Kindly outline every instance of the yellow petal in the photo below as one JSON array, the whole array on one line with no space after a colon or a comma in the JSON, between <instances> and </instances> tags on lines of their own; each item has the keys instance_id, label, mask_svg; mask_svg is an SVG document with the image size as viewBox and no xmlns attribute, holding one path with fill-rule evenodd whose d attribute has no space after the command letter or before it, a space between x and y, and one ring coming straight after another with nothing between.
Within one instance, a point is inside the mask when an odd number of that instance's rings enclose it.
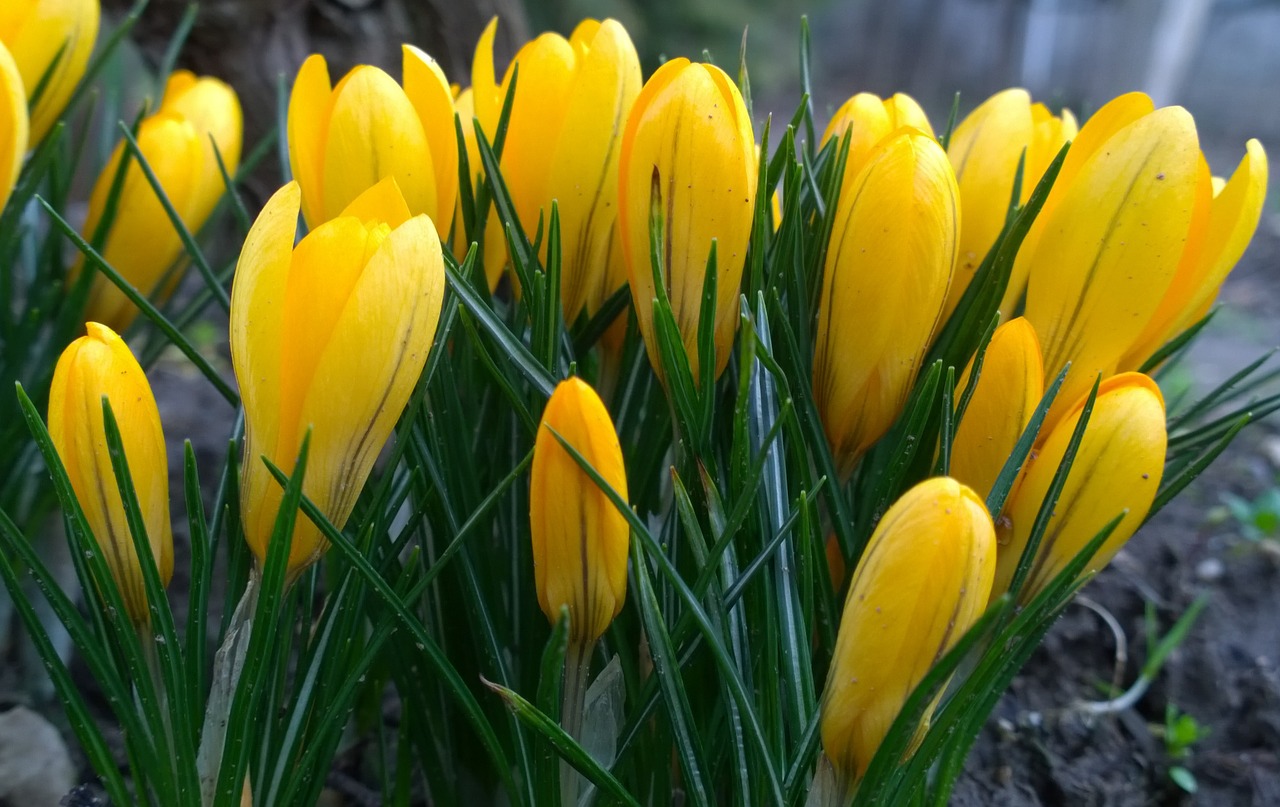
<instances>
[{"instance_id":1,"label":"yellow petal","mask_svg":"<svg viewBox=\"0 0 1280 807\"><path fill-rule=\"evenodd\" d=\"M296 418L300 428L312 427L312 440L304 491L336 526L343 527L382 447L386 443L417 382L432 346L443 299L444 273L440 243L433 224L424 216L415 217L389 233L367 260L328 331L320 318L286 324L286 333L292 334L290 357L301 356L297 348L309 338L324 341ZM309 521L297 529L290 559L291 569L315 559L324 547ZM319 283L299 279L299 293L314 300Z\"/></svg>"},{"instance_id":2,"label":"yellow petal","mask_svg":"<svg viewBox=\"0 0 1280 807\"><path fill-rule=\"evenodd\" d=\"M261 466L260 455L273 456L281 426L280 422L284 308L301 195L298 183L293 181L277 191L265 205L246 238L234 276L229 317L231 357L245 413L246 444L244 451L241 497L246 538L257 557L265 557L267 541L276 512L261 505L271 489L279 488Z\"/></svg>"},{"instance_id":3,"label":"yellow petal","mask_svg":"<svg viewBox=\"0 0 1280 807\"><path fill-rule=\"evenodd\" d=\"M660 366L651 310L655 294L649 244L651 201L659 206L664 224L664 260L668 293L695 379L699 377L696 339L703 281L712 241L717 240L716 376L726 367L738 319L737 301L755 201L757 174L751 123L738 90L719 68L678 59L666 63L653 75L638 96L623 137L619 168L619 212L623 252L639 323L652 364Z\"/></svg>"},{"instance_id":4,"label":"yellow petal","mask_svg":"<svg viewBox=\"0 0 1280 807\"><path fill-rule=\"evenodd\" d=\"M458 157L455 127L453 95L443 71L435 60L413 45L403 45L403 80L404 90L421 121L431 155L435 175L436 197L432 206L423 211L435 222L440 239L447 238L458 196ZM463 126L470 122L463 118Z\"/></svg>"},{"instance_id":5,"label":"yellow petal","mask_svg":"<svg viewBox=\"0 0 1280 807\"><path fill-rule=\"evenodd\" d=\"M56 367L50 393L49 431L86 517L121 593L131 620L143 625L151 621L140 567L106 442L102 397L107 397L118 425L126 459L151 548L162 583L167 585L173 570L172 534L169 518L167 455L157 407L145 374L123 341L106 326L91 322L87 324L88 335L78 339L65 350Z\"/></svg>"},{"instance_id":6,"label":"yellow petal","mask_svg":"<svg viewBox=\"0 0 1280 807\"><path fill-rule=\"evenodd\" d=\"M1037 217L1026 235L1013 269L1008 287L1000 306L1001 311L1010 316L1026 289L1030 269L1029 256L1035 253L1040 237L1053 210L1071 185L1084 164L1113 136L1127 126L1152 113L1155 108L1150 98L1142 93L1134 92L1119 96L1097 110L1075 137L1071 138L1072 144L1055 180L1054 186Z\"/></svg>"},{"instance_id":7,"label":"yellow petal","mask_svg":"<svg viewBox=\"0 0 1280 807\"><path fill-rule=\"evenodd\" d=\"M1118 366L1128 369L1139 367L1164 344L1198 320L1211 304L1223 282L1243 254L1258 226L1267 187L1268 169L1266 154L1258 140L1247 142L1245 155L1228 182L1219 188L1210 180L1209 189L1205 189L1203 176L1199 193L1207 208L1203 222L1197 219L1192 225L1192 238L1198 242L1198 249L1179 266L1178 273L1146 330ZM1207 202L1208 190L1212 189L1212 200Z\"/></svg>"},{"instance_id":8,"label":"yellow petal","mask_svg":"<svg viewBox=\"0 0 1280 807\"><path fill-rule=\"evenodd\" d=\"M20 173L27 147L29 134L27 104L22 78L4 43L0 41L0 211L4 208Z\"/></svg>"},{"instance_id":9,"label":"yellow petal","mask_svg":"<svg viewBox=\"0 0 1280 807\"><path fill-rule=\"evenodd\" d=\"M1088 564L1086 572L1103 568L1141 525L1158 490L1164 466L1167 442L1164 403L1158 386L1146 376L1128 372L1105 380L1101 386L1077 455L1040 546L1021 600L1030 601L1110 521L1127 510L1125 517ZM1009 587L1042 502L1079 419L1085 400L1077 400L1026 468L1025 475L1006 507L1006 518L1002 518L998 568L993 592L1003 593Z\"/></svg>"},{"instance_id":10,"label":"yellow petal","mask_svg":"<svg viewBox=\"0 0 1280 807\"><path fill-rule=\"evenodd\" d=\"M334 215L360 194L388 176L395 177L411 212L424 213L436 204L437 194L433 160L422 124L404 91L389 75L376 67L360 66L352 70L333 90L334 98L323 156L323 204L327 214ZM308 224L313 228L319 223L309 219Z\"/></svg>"},{"instance_id":11,"label":"yellow petal","mask_svg":"<svg viewBox=\"0 0 1280 807\"><path fill-rule=\"evenodd\" d=\"M408 221L412 216L394 178L387 177L357 197L340 213L339 217L354 217L368 226L372 223L384 223L393 229Z\"/></svg>"},{"instance_id":12,"label":"yellow petal","mask_svg":"<svg viewBox=\"0 0 1280 807\"><path fill-rule=\"evenodd\" d=\"M1044 375L1038 338L1026 318L1016 318L997 328L987 348L977 386L954 437L950 474L984 496L988 495L1000 471L1029 422L1044 393ZM973 368L972 361L956 385L957 396L967 388Z\"/></svg>"},{"instance_id":13,"label":"yellow petal","mask_svg":"<svg viewBox=\"0 0 1280 807\"><path fill-rule=\"evenodd\" d=\"M845 102L832 118L822 138L823 146L831 138L841 136L848 130L852 130L850 147L845 174L857 174L865 165L874 148L886 137L901 127L916 128L933 138L933 131L924 112L917 102L909 96L899 93L886 100L869 93L858 93Z\"/></svg>"},{"instance_id":14,"label":"yellow petal","mask_svg":"<svg viewBox=\"0 0 1280 807\"><path fill-rule=\"evenodd\" d=\"M457 96L454 101L455 109L462 129L473 194L480 184L475 179L484 176L474 129L474 94L470 88L465 88ZM465 249L469 242L465 240L467 235L462 207L459 203L455 209L454 232L454 242L450 245L455 255L465 254Z\"/></svg>"},{"instance_id":15,"label":"yellow petal","mask_svg":"<svg viewBox=\"0 0 1280 807\"><path fill-rule=\"evenodd\" d=\"M1073 364L1048 421L1053 422L1071 402L1086 393L1099 373L1108 376L1152 317L1177 268L1192 219L1200 176L1200 154L1192 117L1181 107L1167 107L1146 116L1115 133L1064 187L1062 197L1044 221L1042 235L1028 259L1030 270L1026 314L1041 339L1046 377L1056 376L1069 360Z\"/></svg>"},{"instance_id":16,"label":"yellow petal","mask_svg":"<svg viewBox=\"0 0 1280 807\"><path fill-rule=\"evenodd\" d=\"M966 486L942 476L917 484L892 505L878 524L852 577L822 702L821 729L824 751L841 777L850 785L862 776L905 701L937 659L955 644L986 609L996 561L996 544L993 525L982 501Z\"/></svg>"},{"instance_id":17,"label":"yellow petal","mask_svg":"<svg viewBox=\"0 0 1280 807\"><path fill-rule=\"evenodd\" d=\"M229 175L233 177L239 165L243 133L242 111L235 91L222 81L208 77L198 78L186 71L177 71L171 76L159 112L177 116L188 120L197 132L203 153L200 185L194 192L188 223L193 232L201 228L226 190L226 184L218 165L219 155Z\"/></svg>"},{"instance_id":18,"label":"yellow petal","mask_svg":"<svg viewBox=\"0 0 1280 807\"><path fill-rule=\"evenodd\" d=\"M101 255L143 295L152 295L171 266L184 254L182 243L165 209L137 161L131 159ZM204 150L199 133L188 120L165 113L144 120L139 127L136 142L164 191L190 231L198 228L197 215L203 212L200 196L204 180ZM94 279L86 312L86 319L103 323L123 332L138 314L137 310L114 284L100 274ZM84 234L91 239L103 214L124 148L121 142L98 179L91 196Z\"/></svg>"},{"instance_id":19,"label":"yellow petal","mask_svg":"<svg viewBox=\"0 0 1280 807\"><path fill-rule=\"evenodd\" d=\"M6 0L0 6L0 41L8 48L29 93L44 82L44 88L30 116L30 142L37 145L57 121L84 73L95 45L100 17L99 0Z\"/></svg>"},{"instance_id":20,"label":"yellow petal","mask_svg":"<svg viewBox=\"0 0 1280 807\"><path fill-rule=\"evenodd\" d=\"M1011 202L1013 184L1022 155L1034 138L1030 97L1024 89L1016 88L1002 91L985 100L956 127L948 148L948 154L955 169L961 197L962 218L956 274L944 313L944 319L954 310L978 268L1003 228ZM1034 180L1028 176L1023 181L1034 185Z\"/></svg>"},{"instance_id":21,"label":"yellow petal","mask_svg":"<svg viewBox=\"0 0 1280 807\"><path fill-rule=\"evenodd\" d=\"M563 255L561 285L565 321L572 322L584 307L593 310L625 283L625 276L609 275L608 254L617 214L618 158L623 127L641 86L641 70L635 48L623 27L613 19L594 26L595 34L581 46L585 51L578 61L564 117L564 125L552 158L546 198L558 200ZM575 41L584 34L582 24L575 33Z\"/></svg>"},{"instance_id":22,"label":"yellow petal","mask_svg":"<svg viewBox=\"0 0 1280 807\"><path fill-rule=\"evenodd\" d=\"M472 86L475 114L487 136L491 139L499 121L504 96L498 85L494 68L493 49L498 20L495 15L485 27L477 42L473 60L472 73Z\"/></svg>"},{"instance_id":23,"label":"yellow petal","mask_svg":"<svg viewBox=\"0 0 1280 807\"><path fill-rule=\"evenodd\" d=\"M880 144L861 173L846 176L835 213L831 244L827 252L819 311L813 382L815 398L841 471L847 475L860 455L889 429L905 402L930 340L937 329L954 262L958 213L956 180L945 154L935 140L916 129L905 129Z\"/></svg>"},{"instance_id":24,"label":"yellow petal","mask_svg":"<svg viewBox=\"0 0 1280 807\"><path fill-rule=\"evenodd\" d=\"M313 227L328 218L324 203L324 157L333 96L326 60L319 54L313 54L304 61L297 74L291 93L287 117L287 132L291 173L302 189L302 206L304 218Z\"/></svg>"},{"instance_id":25,"label":"yellow petal","mask_svg":"<svg viewBox=\"0 0 1280 807\"><path fill-rule=\"evenodd\" d=\"M630 533L627 521L610 500L556 439L553 431L578 451L620 497L628 498L623 458L614 426L605 407L593 389L578 378L569 378L558 385L546 406L536 440L531 474L530 519L536 591L540 607L554 625L562 606L567 606L570 614L570 639L575 643L595 643L625 603L627 561Z\"/></svg>"}]
</instances>

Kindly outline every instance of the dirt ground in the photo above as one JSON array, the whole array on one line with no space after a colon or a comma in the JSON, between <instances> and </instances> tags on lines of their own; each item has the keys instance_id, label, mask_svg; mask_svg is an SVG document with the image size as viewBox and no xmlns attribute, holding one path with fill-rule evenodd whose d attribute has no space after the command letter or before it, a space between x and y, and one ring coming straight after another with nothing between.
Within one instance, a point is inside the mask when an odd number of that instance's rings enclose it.
<instances>
[{"instance_id":1,"label":"dirt ground","mask_svg":"<svg viewBox=\"0 0 1280 807\"><path fill-rule=\"evenodd\" d=\"M1280 536L1251 540L1221 505L1226 492L1251 500L1280 483L1280 423L1274 418L1251 426L1203 476L1137 534L1121 555L1081 593L1095 608L1073 602L1000 703L976 743L952 804L999 807L1042 805L1280 805ZM1228 307L1187 361L1198 386L1214 384L1280 341L1280 299L1275 292L1280 262L1280 230L1272 214L1222 295ZM1146 604L1154 605L1161 635L1203 591L1209 604L1136 707L1098 718L1084 713L1076 706L1082 701L1104 701L1134 681L1147 657ZM1173 760L1163 736L1169 707L1189 716L1202 728L1183 760ZM1193 796L1177 786L1169 774L1175 764L1190 770L1199 787ZM1115 633L1101 614L1111 616L1124 637L1125 649L1118 652Z\"/></svg>"}]
</instances>

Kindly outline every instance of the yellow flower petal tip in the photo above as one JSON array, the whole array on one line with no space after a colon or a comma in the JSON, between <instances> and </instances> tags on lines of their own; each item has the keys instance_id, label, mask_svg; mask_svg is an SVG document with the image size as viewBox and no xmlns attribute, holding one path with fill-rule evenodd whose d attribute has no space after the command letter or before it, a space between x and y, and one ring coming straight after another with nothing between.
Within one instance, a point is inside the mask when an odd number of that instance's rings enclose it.
<instances>
[{"instance_id":1,"label":"yellow flower petal tip","mask_svg":"<svg viewBox=\"0 0 1280 807\"><path fill-rule=\"evenodd\" d=\"M629 524L610 499L556 438L556 434L575 449L620 497L627 499L627 485L622 454L613 424L600 398L588 384L575 377L560 383L546 405L536 439L531 472L530 519L536 592L540 606L553 625L558 621L561 608L567 606L570 617L570 641L576 644L594 644L623 606L626 593L626 575L630 533Z\"/></svg>"},{"instance_id":2,"label":"yellow flower petal tip","mask_svg":"<svg viewBox=\"0 0 1280 807\"><path fill-rule=\"evenodd\" d=\"M650 254L650 225L655 215L663 224L663 281L695 380L700 377L696 344L703 283L713 240L716 245L717 293L714 328L717 378L727 364L737 327L739 289L751 228L757 188L757 161L751 123L739 90L720 68L677 58L661 66L644 86L630 114L622 140L618 192L618 211L622 250L641 334L654 368L661 367L652 308L656 293Z\"/></svg>"},{"instance_id":3,"label":"yellow flower petal tip","mask_svg":"<svg viewBox=\"0 0 1280 807\"><path fill-rule=\"evenodd\" d=\"M4 43L0 40L0 212L4 208L17 181L28 145L29 123L26 97L22 77L15 62Z\"/></svg>"},{"instance_id":4,"label":"yellow flower petal tip","mask_svg":"<svg viewBox=\"0 0 1280 807\"><path fill-rule=\"evenodd\" d=\"M854 572L846 600L821 706L822 745L846 792L860 779L910 693L934 665L964 634L986 609L996 564L996 541L992 522L983 502L971 489L948 477L937 477L914 486L889 508L876 528Z\"/></svg>"},{"instance_id":5,"label":"yellow flower petal tip","mask_svg":"<svg viewBox=\"0 0 1280 807\"><path fill-rule=\"evenodd\" d=\"M173 543L169 516L168 465L163 432L155 400L145 374L123 340L107 326L92 321L86 325L87 335L77 339L61 354L52 379L48 416L50 436L70 479L72 487L119 590L130 619L141 625L150 624L150 614L139 560L107 446L102 399L107 398L117 424L152 555L162 582L167 585L173 570Z\"/></svg>"},{"instance_id":6,"label":"yellow flower petal tip","mask_svg":"<svg viewBox=\"0 0 1280 807\"><path fill-rule=\"evenodd\" d=\"M0 41L10 52L28 92L39 86L44 87L30 115L30 142L38 144L58 120L85 72L96 41L100 19L100 0L5 0L0 6Z\"/></svg>"},{"instance_id":7,"label":"yellow flower petal tip","mask_svg":"<svg viewBox=\"0 0 1280 807\"><path fill-rule=\"evenodd\" d=\"M290 97L287 118L287 134L291 170L302 191L302 214L312 230L337 216L358 196L387 177L395 178L412 216L426 214L438 228L438 238L447 237L458 195L458 166L452 90L439 65L419 48L402 46L402 83L398 83L379 68L363 64L354 68L335 85L331 85L327 64L319 53L309 56L298 71Z\"/></svg>"},{"instance_id":8,"label":"yellow flower petal tip","mask_svg":"<svg viewBox=\"0 0 1280 807\"><path fill-rule=\"evenodd\" d=\"M136 138L139 150L186 229L193 235L199 233L227 189L219 159L231 176L239 167L243 132L241 107L234 91L222 81L178 70L169 78L160 108L140 123ZM185 266L183 240L138 161L131 156L101 252L105 260L144 295L166 299L181 279ZM103 322L120 332L126 329L139 312L115 285L100 273L92 283L85 318ZM126 158L126 143L120 142L95 182L83 234L92 242L106 212L121 161ZM178 270L169 273L178 261Z\"/></svg>"},{"instance_id":9,"label":"yellow flower petal tip","mask_svg":"<svg viewBox=\"0 0 1280 807\"><path fill-rule=\"evenodd\" d=\"M932 138L935 134L923 109L911 96L899 92L885 100L871 93L858 93L851 97L835 112L822 137L823 146L834 137L839 138L849 133L850 145L846 168L846 173L856 173L862 169L875 147L886 137L903 127L916 128Z\"/></svg>"},{"instance_id":10,"label":"yellow flower petal tip","mask_svg":"<svg viewBox=\"0 0 1280 807\"><path fill-rule=\"evenodd\" d=\"M827 251L819 310L813 377L814 396L841 473L847 476L860 456L890 428L907 399L928 346L938 327L954 264L959 211L956 178L944 152L933 138L916 129L901 129L875 147L862 170L845 176L836 209L830 245Z\"/></svg>"},{"instance_id":11,"label":"yellow flower petal tip","mask_svg":"<svg viewBox=\"0 0 1280 807\"><path fill-rule=\"evenodd\" d=\"M247 236L233 282L230 318L231 353L245 411L246 432L241 501L246 537L259 561L264 560L283 493L262 462L262 457L291 472L304 436L311 430L310 454L302 490L337 528L343 527L382 447L390 435L417 382L433 342L444 293L443 255L435 228L424 214L408 218L394 180L384 180L350 202L351 215L341 215L319 226L294 247L296 223L302 197L300 185L291 181L269 200ZM289 561L292 576L319 558L328 546L317 527L301 515L294 529Z\"/></svg>"},{"instance_id":12,"label":"yellow flower petal tip","mask_svg":"<svg viewBox=\"0 0 1280 807\"><path fill-rule=\"evenodd\" d=\"M1102 381L1077 454L1019 599L1029 601L1116 516L1125 515L1086 567L1086 572L1102 569L1130 538L1146 517L1160 484L1166 456L1167 440L1164 400L1156 383L1141 373L1124 373ZM1087 395L1073 403L1024 470L1024 474L1007 503L1000 527L1001 537L995 592L1008 590L1041 505L1081 415Z\"/></svg>"}]
</instances>

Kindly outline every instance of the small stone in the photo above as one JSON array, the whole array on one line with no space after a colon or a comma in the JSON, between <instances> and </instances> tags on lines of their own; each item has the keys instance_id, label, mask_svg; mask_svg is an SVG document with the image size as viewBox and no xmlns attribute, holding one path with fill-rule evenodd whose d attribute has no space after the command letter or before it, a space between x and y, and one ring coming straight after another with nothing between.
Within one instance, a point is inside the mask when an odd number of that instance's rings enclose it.
<instances>
[{"instance_id":1,"label":"small stone","mask_svg":"<svg viewBox=\"0 0 1280 807\"><path fill-rule=\"evenodd\" d=\"M1222 561L1217 558L1208 558L1197 564L1195 571L1196 577L1203 582L1215 582L1221 579L1225 573L1225 567Z\"/></svg>"},{"instance_id":2,"label":"small stone","mask_svg":"<svg viewBox=\"0 0 1280 807\"><path fill-rule=\"evenodd\" d=\"M55 807L75 783L73 766L67 749L56 728L39 714L22 706L18 706L0 715L0 803L33 807Z\"/></svg>"}]
</instances>

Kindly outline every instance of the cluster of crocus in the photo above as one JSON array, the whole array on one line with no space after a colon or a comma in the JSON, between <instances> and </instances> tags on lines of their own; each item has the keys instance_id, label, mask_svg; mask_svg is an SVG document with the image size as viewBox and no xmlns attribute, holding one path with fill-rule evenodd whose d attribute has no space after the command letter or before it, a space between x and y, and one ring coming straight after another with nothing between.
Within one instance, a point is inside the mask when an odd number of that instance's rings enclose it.
<instances>
[{"instance_id":1,"label":"cluster of crocus","mask_svg":"<svg viewBox=\"0 0 1280 807\"><path fill-rule=\"evenodd\" d=\"M179 70L169 77L158 111L140 121L136 136L138 150L187 230L194 235L203 226L227 188L223 168L232 177L239 164L242 140L242 114L235 91L222 81ZM95 183L83 232L87 240L95 238L114 193L115 205L101 250L102 257L144 296L168 297L179 281L184 244L143 168L121 141ZM124 331L139 313L123 292L102 274L94 278L85 317L108 324L117 331ZM126 161L123 180L116 189L122 161Z\"/></svg>"}]
</instances>

